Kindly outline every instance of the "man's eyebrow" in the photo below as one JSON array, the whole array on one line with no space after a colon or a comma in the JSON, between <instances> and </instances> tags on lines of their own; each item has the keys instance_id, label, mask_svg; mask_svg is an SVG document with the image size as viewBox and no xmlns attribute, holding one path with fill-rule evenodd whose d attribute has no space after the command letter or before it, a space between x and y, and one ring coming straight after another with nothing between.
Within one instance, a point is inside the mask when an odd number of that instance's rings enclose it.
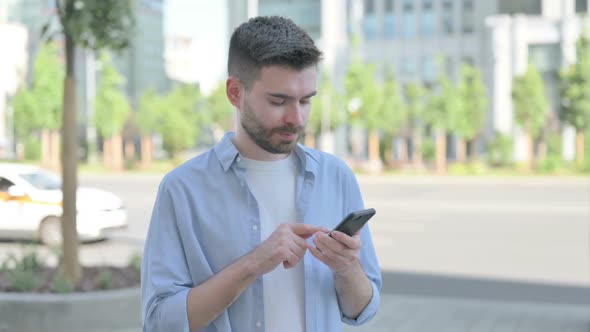
<instances>
[{"instance_id":1,"label":"man's eyebrow","mask_svg":"<svg viewBox=\"0 0 590 332\"><path fill-rule=\"evenodd\" d=\"M287 94L277 93L268 93L266 94L272 97L284 99L289 100L296 99L292 96L286 95ZM316 95L317 93L317 91L313 91L313 92L303 97L302 99L307 99L312 97Z\"/></svg>"}]
</instances>

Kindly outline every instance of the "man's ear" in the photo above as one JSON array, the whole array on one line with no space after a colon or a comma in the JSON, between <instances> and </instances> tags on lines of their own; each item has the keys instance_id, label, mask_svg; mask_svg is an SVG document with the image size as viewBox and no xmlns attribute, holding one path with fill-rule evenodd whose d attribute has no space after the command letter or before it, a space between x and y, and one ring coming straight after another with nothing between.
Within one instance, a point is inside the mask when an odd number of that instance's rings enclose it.
<instances>
[{"instance_id":1,"label":"man's ear","mask_svg":"<svg viewBox=\"0 0 590 332\"><path fill-rule=\"evenodd\" d=\"M226 81L226 93L227 97L230 102L238 111L241 107L241 101L245 92L244 87L237 77L230 76Z\"/></svg>"}]
</instances>

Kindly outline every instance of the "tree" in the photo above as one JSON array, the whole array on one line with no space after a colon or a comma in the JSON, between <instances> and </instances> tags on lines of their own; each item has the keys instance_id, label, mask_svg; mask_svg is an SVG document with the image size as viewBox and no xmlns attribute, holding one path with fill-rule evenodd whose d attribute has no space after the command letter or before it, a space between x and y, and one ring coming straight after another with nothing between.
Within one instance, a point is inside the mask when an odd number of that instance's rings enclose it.
<instances>
[{"instance_id":1,"label":"tree","mask_svg":"<svg viewBox=\"0 0 590 332\"><path fill-rule=\"evenodd\" d=\"M527 142L528 150L528 160L526 164L527 170L532 167L534 152L534 139L538 137L544 125L548 108L548 102L544 93L544 86L543 81L538 71L534 65L530 64L525 73L519 76L515 77L513 85L512 96L516 121L524 130Z\"/></svg>"},{"instance_id":2,"label":"tree","mask_svg":"<svg viewBox=\"0 0 590 332\"><path fill-rule=\"evenodd\" d=\"M377 84L375 74L376 70L375 66L370 64L366 65L361 63L360 59L356 57L350 66L346 75L345 80L346 99L349 106L355 105L351 111L350 120L353 126L364 126L369 132L369 160L376 168L380 167L379 146L379 131L383 125L381 119L383 115L383 111L380 106L382 102L382 88Z\"/></svg>"},{"instance_id":3,"label":"tree","mask_svg":"<svg viewBox=\"0 0 590 332\"><path fill-rule=\"evenodd\" d=\"M158 132L162 135L164 149L169 155L173 159L177 158L178 152L193 146L200 133L201 128L207 121L202 108L202 97L197 89L193 85L177 85L166 98L165 102L167 106L165 116L159 117L159 123L157 127Z\"/></svg>"},{"instance_id":4,"label":"tree","mask_svg":"<svg viewBox=\"0 0 590 332\"><path fill-rule=\"evenodd\" d=\"M384 145L389 147L393 139L401 134L402 128L406 122L408 117L406 108L402 101L396 80L392 71L389 68L386 72L385 80L383 84L381 109L382 111L382 124L381 128L387 143ZM402 148L401 159L403 162L407 161L407 144ZM387 149L385 154L391 165L394 156L387 157L391 152L391 149Z\"/></svg>"},{"instance_id":5,"label":"tree","mask_svg":"<svg viewBox=\"0 0 590 332\"><path fill-rule=\"evenodd\" d=\"M63 246L63 265L65 277L72 282L76 283L80 280L81 274L78 252L78 240L76 224L76 204L78 145L76 99L76 75L75 71L76 63L76 45L97 51L103 49L121 50L128 46L134 23L131 0L55 0L60 25L64 40L66 67L64 86L62 135L62 177L63 205L62 224ZM44 31L49 30L46 25Z\"/></svg>"},{"instance_id":6,"label":"tree","mask_svg":"<svg viewBox=\"0 0 590 332\"><path fill-rule=\"evenodd\" d=\"M461 68L460 73L461 77L458 89L459 97L461 101L461 109L455 123L454 133L457 135L457 161L461 162L465 162L466 146L466 140L472 142L470 156L474 155L473 151L474 141L480 133L483 127L488 103L486 93L485 87L481 78L481 74L479 70L470 65L466 65Z\"/></svg>"},{"instance_id":7,"label":"tree","mask_svg":"<svg viewBox=\"0 0 590 332\"><path fill-rule=\"evenodd\" d=\"M215 140L218 141L222 138L223 133L233 128L233 118L234 110L227 98L225 80L206 98L207 106L207 112L203 113L209 115L206 121L212 123Z\"/></svg>"},{"instance_id":8,"label":"tree","mask_svg":"<svg viewBox=\"0 0 590 332\"><path fill-rule=\"evenodd\" d=\"M149 166L151 164L153 157L153 142L152 137L158 126L161 117L165 109L165 101L163 97L157 94L154 88L150 88L144 92L139 101L139 104L137 112L137 122L142 137L141 140L141 161L144 168Z\"/></svg>"},{"instance_id":9,"label":"tree","mask_svg":"<svg viewBox=\"0 0 590 332\"><path fill-rule=\"evenodd\" d=\"M426 106L426 92L423 86L418 83L410 83L405 86L404 92L405 105L407 118L406 123L407 130L412 138L412 161L415 166L422 166L422 154L421 143L423 134L422 133L422 126L419 120L423 119Z\"/></svg>"},{"instance_id":10,"label":"tree","mask_svg":"<svg viewBox=\"0 0 590 332\"><path fill-rule=\"evenodd\" d=\"M59 130L62 120L63 86L54 83L64 77L63 67L59 59L59 51L55 43L47 43L40 48L35 61L31 87L22 89L14 96L13 103L15 112L14 121L17 137L24 140L33 130L41 130L42 144L42 164L54 169L59 167Z\"/></svg>"},{"instance_id":11,"label":"tree","mask_svg":"<svg viewBox=\"0 0 590 332\"><path fill-rule=\"evenodd\" d=\"M341 102L341 99L336 90L331 79L326 71L324 71L321 76L321 82L319 87L317 96L313 99L311 112L310 113L306 127L306 145L313 147L315 144L315 138L319 132L323 134L336 128L344 123L345 119L345 114L342 112L344 107Z\"/></svg>"},{"instance_id":12,"label":"tree","mask_svg":"<svg viewBox=\"0 0 590 332\"><path fill-rule=\"evenodd\" d=\"M123 167L123 154L122 147L123 143L121 134L126 120L128 119L130 111L130 106L124 91L125 80L117 71L112 62L110 55L103 52L100 57L101 66L100 75L100 82L97 89L96 98L96 104L95 123L98 131L105 139L103 146L103 161L107 167L120 171Z\"/></svg>"},{"instance_id":13,"label":"tree","mask_svg":"<svg viewBox=\"0 0 590 332\"><path fill-rule=\"evenodd\" d=\"M579 39L576 44L577 63L573 64L560 73L561 115L560 113L561 120L573 126L576 130L576 159L578 164L582 165L584 161L584 132L590 128L590 32L585 32Z\"/></svg>"},{"instance_id":14,"label":"tree","mask_svg":"<svg viewBox=\"0 0 590 332\"><path fill-rule=\"evenodd\" d=\"M425 113L425 120L435 129L436 141L436 167L437 173L441 174L446 172L446 148L447 144L446 139L447 130L453 129L462 109L461 101L457 88L444 74L440 74L438 80L438 91L433 97L429 108Z\"/></svg>"}]
</instances>

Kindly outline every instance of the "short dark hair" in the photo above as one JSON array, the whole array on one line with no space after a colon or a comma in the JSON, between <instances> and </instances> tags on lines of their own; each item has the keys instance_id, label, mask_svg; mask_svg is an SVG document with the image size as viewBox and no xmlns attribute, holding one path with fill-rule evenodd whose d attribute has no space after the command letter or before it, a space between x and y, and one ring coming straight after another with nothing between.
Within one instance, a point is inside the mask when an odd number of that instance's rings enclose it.
<instances>
[{"instance_id":1,"label":"short dark hair","mask_svg":"<svg viewBox=\"0 0 590 332\"><path fill-rule=\"evenodd\" d=\"M301 28L288 18L276 16L265 16L252 18L235 29L230 40L228 60L228 75L237 77L249 87L251 83L259 77L262 67L272 65L285 66L297 70L301 70L313 65L317 65L322 60L322 54L316 46L312 38Z\"/></svg>"}]
</instances>

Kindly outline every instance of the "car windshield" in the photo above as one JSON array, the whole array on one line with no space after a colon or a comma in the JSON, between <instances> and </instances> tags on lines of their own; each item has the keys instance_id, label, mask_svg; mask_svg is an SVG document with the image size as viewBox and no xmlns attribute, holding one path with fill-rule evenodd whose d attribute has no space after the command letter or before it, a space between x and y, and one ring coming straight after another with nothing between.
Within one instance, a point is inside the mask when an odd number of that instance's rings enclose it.
<instances>
[{"instance_id":1,"label":"car windshield","mask_svg":"<svg viewBox=\"0 0 590 332\"><path fill-rule=\"evenodd\" d=\"M31 172L19 174L19 176L23 178L37 189L48 190L56 190L61 189L61 180L58 176L48 172L39 170Z\"/></svg>"}]
</instances>

